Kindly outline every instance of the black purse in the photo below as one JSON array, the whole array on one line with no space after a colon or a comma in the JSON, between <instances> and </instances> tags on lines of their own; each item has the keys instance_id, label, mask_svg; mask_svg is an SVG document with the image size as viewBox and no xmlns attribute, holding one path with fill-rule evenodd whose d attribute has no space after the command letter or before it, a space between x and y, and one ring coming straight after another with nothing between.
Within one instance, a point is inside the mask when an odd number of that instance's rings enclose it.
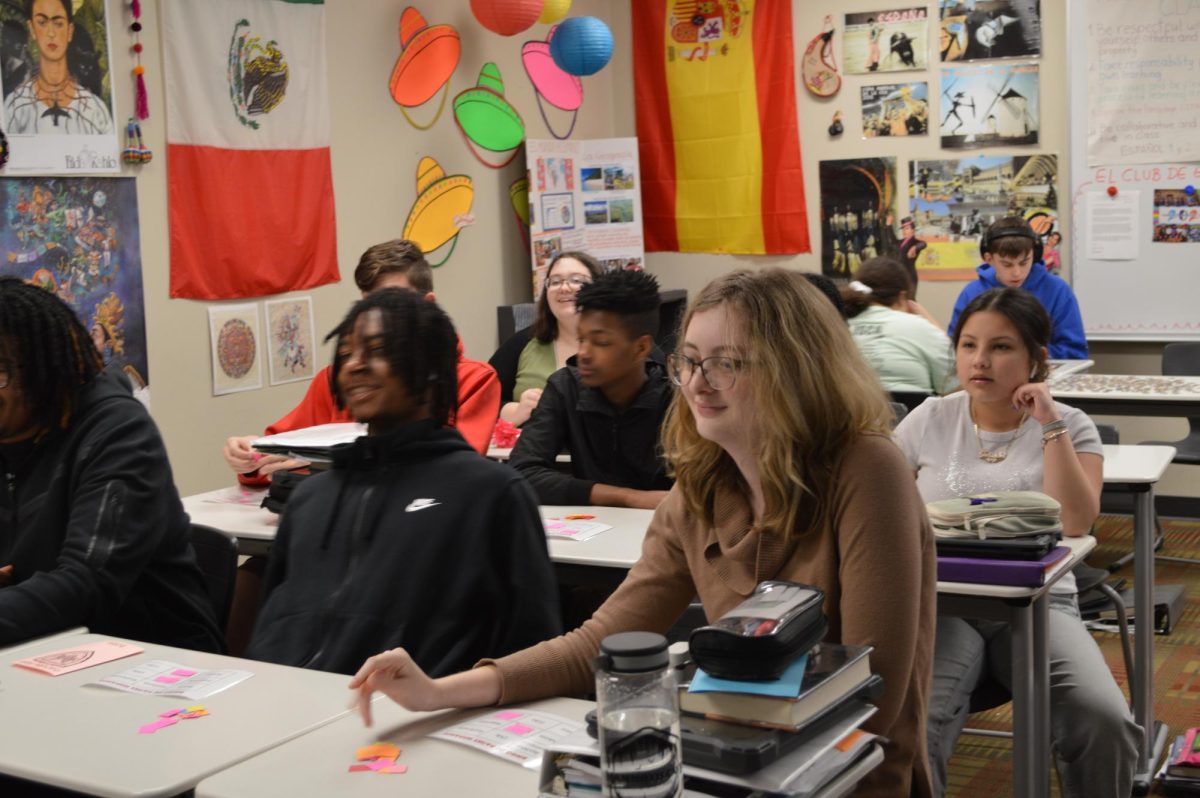
<instances>
[{"instance_id":1,"label":"black purse","mask_svg":"<svg viewBox=\"0 0 1200 798\"><path fill-rule=\"evenodd\" d=\"M821 641L829 625L823 613L824 592L813 586L779 580L761 582L751 596L712 624L697 628L690 634L689 645L692 658L705 672L714 677L737 680L772 680L782 675L790 663Z\"/></svg>"}]
</instances>

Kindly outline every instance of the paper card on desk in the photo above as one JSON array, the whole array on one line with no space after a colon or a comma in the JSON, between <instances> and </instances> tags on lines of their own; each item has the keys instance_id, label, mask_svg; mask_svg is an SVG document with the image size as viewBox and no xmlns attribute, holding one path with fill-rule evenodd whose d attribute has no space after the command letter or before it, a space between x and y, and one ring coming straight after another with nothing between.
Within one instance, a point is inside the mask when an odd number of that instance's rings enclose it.
<instances>
[{"instance_id":1,"label":"paper card on desk","mask_svg":"<svg viewBox=\"0 0 1200 798\"><path fill-rule=\"evenodd\" d=\"M592 521L554 519L544 519L546 537L580 540L586 540L612 528L610 525Z\"/></svg>"},{"instance_id":2,"label":"paper card on desk","mask_svg":"<svg viewBox=\"0 0 1200 798\"><path fill-rule=\"evenodd\" d=\"M564 738L585 728L583 722L548 713L515 709L490 712L430 734L431 738L458 743L477 749L530 769L538 769L541 764L543 750Z\"/></svg>"},{"instance_id":3,"label":"paper card on desk","mask_svg":"<svg viewBox=\"0 0 1200 798\"><path fill-rule=\"evenodd\" d=\"M141 653L145 650L135 645L118 641L106 640L43 654L13 662L14 666L33 670L55 676L66 674L115 660Z\"/></svg>"},{"instance_id":4,"label":"paper card on desk","mask_svg":"<svg viewBox=\"0 0 1200 798\"><path fill-rule=\"evenodd\" d=\"M176 696L197 700L213 695L253 676L251 671L230 669L199 670L187 668L181 664L160 660L151 660L121 672L110 675L90 684L133 693L166 696Z\"/></svg>"},{"instance_id":5,"label":"paper card on desk","mask_svg":"<svg viewBox=\"0 0 1200 798\"><path fill-rule=\"evenodd\" d=\"M263 489L253 489L237 486L223 489L202 500L207 503L223 503L257 507L261 506L265 493Z\"/></svg>"},{"instance_id":6,"label":"paper card on desk","mask_svg":"<svg viewBox=\"0 0 1200 798\"><path fill-rule=\"evenodd\" d=\"M687 692L733 692L787 698L795 698L799 696L808 658L806 654L792 662L778 679L767 681L744 681L723 679L711 676L701 669L697 669Z\"/></svg>"}]
</instances>

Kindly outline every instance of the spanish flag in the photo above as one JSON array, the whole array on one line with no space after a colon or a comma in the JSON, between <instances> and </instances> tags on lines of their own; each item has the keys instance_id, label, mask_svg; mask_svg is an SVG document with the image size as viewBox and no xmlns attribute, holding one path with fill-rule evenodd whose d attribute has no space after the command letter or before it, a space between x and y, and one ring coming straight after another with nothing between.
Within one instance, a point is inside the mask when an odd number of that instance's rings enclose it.
<instances>
[{"instance_id":1,"label":"spanish flag","mask_svg":"<svg viewBox=\"0 0 1200 798\"><path fill-rule=\"evenodd\" d=\"M633 5L633 35L637 124L641 165L646 251L782 254L810 251L796 108L791 5L790 0L637 0Z\"/></svg>"},{"instance_id":2,"label":"spanish flag","mask_svg":"<svg viewBox=\"0 0 1200 798\"><path fill-rule=\"evenodd\" d=\"M170 296L203 299L254 297L313 287L339 280L330 151L330 119L325 61L325 7L322 0L161 0L166 89L168 200L171 257Z\"/></svg>"}]
</instances>

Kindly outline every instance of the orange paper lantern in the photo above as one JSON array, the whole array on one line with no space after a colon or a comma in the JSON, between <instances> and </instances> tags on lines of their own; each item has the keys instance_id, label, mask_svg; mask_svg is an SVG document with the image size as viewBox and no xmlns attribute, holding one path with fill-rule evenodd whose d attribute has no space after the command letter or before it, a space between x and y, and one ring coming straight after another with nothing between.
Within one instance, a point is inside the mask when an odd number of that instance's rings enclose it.
<instances>
[{"instance_id":1,"label":"orange paper lantern","mask_svg":"<svg viewBox=\"0 0 1200 798\"><path fill-rule=\"evenodd\" d=\"M543 9L544 0L470 0L471 9L477 20L487 29L504 36L511 36L526 30L536 23Z\"/></svg>"}]
</instances>

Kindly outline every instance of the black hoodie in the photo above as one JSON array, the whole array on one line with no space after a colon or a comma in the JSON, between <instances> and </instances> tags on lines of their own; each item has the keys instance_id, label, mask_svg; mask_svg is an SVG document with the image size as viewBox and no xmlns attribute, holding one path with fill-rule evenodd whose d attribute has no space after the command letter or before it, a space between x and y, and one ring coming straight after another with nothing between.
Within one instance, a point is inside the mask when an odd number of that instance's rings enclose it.
<instances>
[{"instance_id":1,"label":"black hoodie","mask_svg":"<svg viewBox=\"0 0 1200 798\"><path fill-rule=\"evenodd\" d=\"M224 645L189 539L189 521L180 501L160 435L142 404L134 398L124 377L106 372L84 387L66 430L53 430L36 443L0 447L5 484L0 490L0 565L13 565L13 584L0 589L0 644L8 644L83 625L93 632L205 651L220 651Z\"/></svg>"},{"instance_id":2,"label":"black hoodie","mask_svg":"<svg viewBox=\"0 0 1200 798\"><path fill-rule=\"evenodd\" d=\"M466 670L481 658L505 655L561 633L556 582L547 552L544 530L532 492L519 475L504 466L480 457L457 432L425 420L381 436L368 436L335 450L333 469L302 482L288 501L271 553L265 587L266 595L246 656L276 663L353 674L367 657L401 645L431 677Z\"/></svg>"}]
</instances>

